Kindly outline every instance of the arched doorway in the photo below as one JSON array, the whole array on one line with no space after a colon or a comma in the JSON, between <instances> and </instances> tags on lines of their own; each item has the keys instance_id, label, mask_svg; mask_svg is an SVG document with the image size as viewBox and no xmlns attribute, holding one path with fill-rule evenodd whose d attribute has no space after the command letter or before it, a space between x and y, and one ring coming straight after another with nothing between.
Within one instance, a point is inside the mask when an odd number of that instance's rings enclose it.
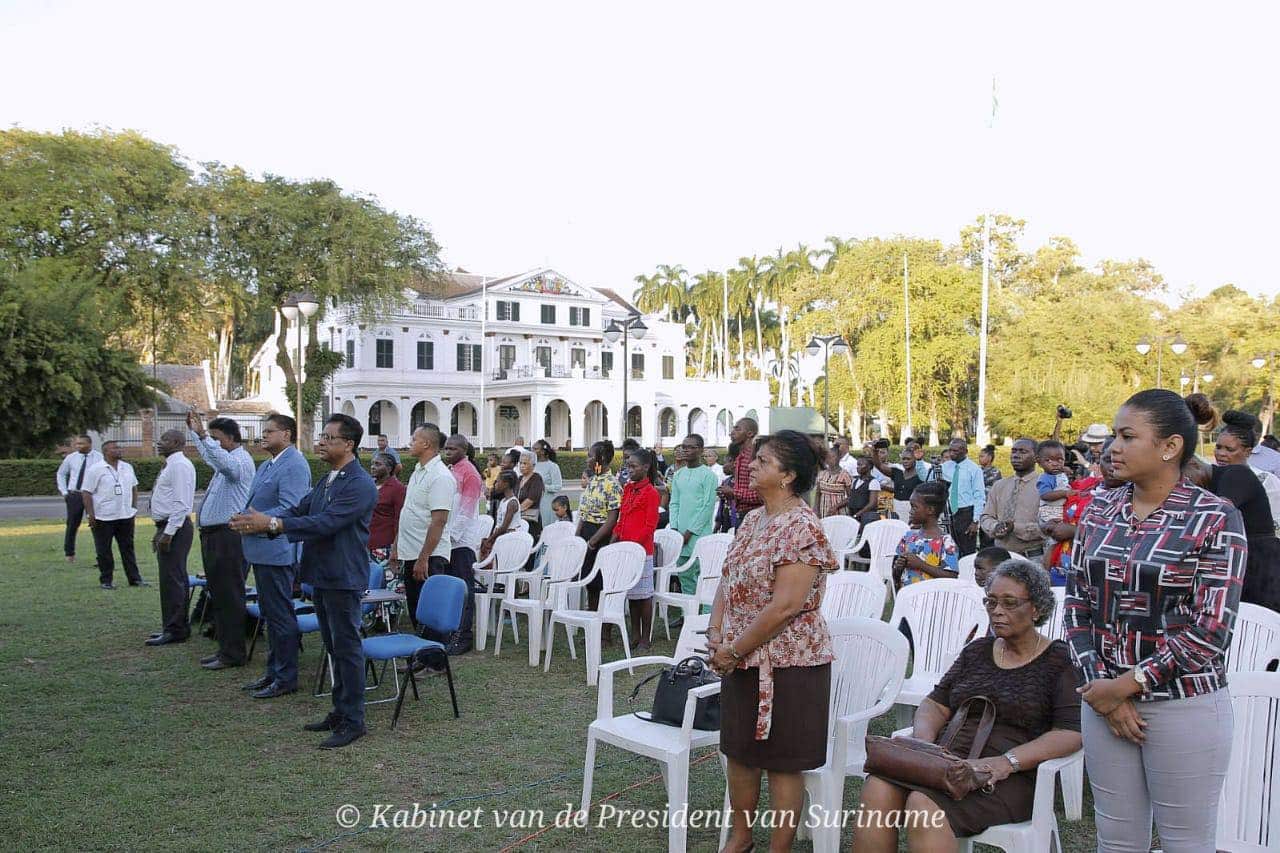
<instances>
[{"instance_id":1,"label":"arched doorway","mask_svg":"<svg viewBox=\"0 0 1280 853\"><path fill-rule=\"evenodd\" d=\"M371 404L368 413L367 427L365 435L367 444L371 446L375 444L374 437L378 435L385 435L392 447L400 447L399 424L399 413L395 404L387 400L380 400Z\"/></svg>"},{"instance_id":2,"label":"arched doorway","mask_svg":"<svg viewBox=\"0 0 1280 853\"><path fill-rule=\"evenodd\" d=\"M411 431L416 431L420 426L429 423L439 426L439 417L438 410L434 403L427 401L420 401L411 408L410 423L410 427Z\"/></svg>"},{"instance_id":3,"label":"arched doorway","mask_svg":"<svg viewBox=\"0 0 1280 853\"><path fill-rule=\"evenodd\" d=\"M542 435L556 449L565 447L572 437L571 420L569 406L564 400L552 400L545 408Z\"/></svg>"},{"instance_id":4,"label":"arched doorway","mask_svg":"<svg viewBox=\"0 0 1280 853\"><path fill-rule=\"evenodd\" d=\"M512 446L520 433L520 415L519 408L511 403L501 403L496 406L495 415L495 446L502 449Z\"/></svg>"},{"instance_id":5,"label":"arched doorway","mask_svg":"<svg viewBox=\"0 0 1280 853\"><path fill-rule=\"evenodd\" d=\"M596 442L609 437L607 409L601 401L592 401L584 409L584 445L588 447Z\"/></svg>"},{"instance_id":6,"label":"arched doorway","mask_svg":"<svg viewBox=\"0 0 1280 853\"><path fill-rule=\"evenodd\" d=\"M677 434L677 417L674 409L668 407L661 410L659 414L659 437L663 439L675 438Z\"/></svg>"},{"instance_id":7,"label":"arched doorway","mask_svg":"<svg viewBox=\"0 0 1280 853\"><path fill-rule=\"evenodd\" d=\"M460 402L453 407L450 420L450 433L460 433L470 438L474 438L478 432L478 413L474 406L467 402Z\"/></svg>"},{"instance_id":8,"label":"arched doorway","mask_svg":"<svg viewBox=\"0 0 1280 853\"><path fill-rule=\"evenodd\" d=\"M642 412L640 406L633 406L628 410L626 421L626 433L625 437L633 437L639 439L642 437Z\"/></svg>"},{"instance_id":9,"label":"arched doorway","mask_svg":"<svg viewBox=\"0 0 1280 853\"><path fill-rule=\"evenodd\" d=\"M707 434L708 420L706 413L700 408L695 408L690 411L688 418L688 433L695 433L701 436L706 440L710 440Z\"/></svg>"},{"instance_id":10,"label":"arched doorway","mask_svg":"<svg viewBox=\"0 0 1280 853\"><path fill-rule=\"evenodd\" d=\"M715 446L725 446L729 443L731 430L734 422L732 412L728 409L722 409L717 415L714 435L710 442Z\"/></svg>"}]
</instances>

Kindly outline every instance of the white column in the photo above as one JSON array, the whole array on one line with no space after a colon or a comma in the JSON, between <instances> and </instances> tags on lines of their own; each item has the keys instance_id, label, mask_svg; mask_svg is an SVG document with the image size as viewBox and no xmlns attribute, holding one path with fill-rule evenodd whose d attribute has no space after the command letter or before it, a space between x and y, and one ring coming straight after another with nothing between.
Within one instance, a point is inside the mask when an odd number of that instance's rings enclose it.
<instances>
[{"instance_id":1,"label":"white column","mask_svg":"<svg viewBox=\"0 0 1280 853\"><path fill-rule=\"evenodd\" d=\"M531 394L529 403L530 407L529 428L525 433L526 447L531 447L533 442L540 438L547 438L544 434L545 410L545 401L543 395L534 390Z\"/></svg>"},{"instance_id":2,"label":"white column","mask_svg":"<svg viewBox=\"0 0 1280 853\"><path fill-rule=\"evenodd\" d=\"M496 432L496 412L497 402L496 398L488 398L483 400L479 412L479 416L484 422L484 427L481 432L485 439L492 446L497 447Z\"/></svg>"},{"instance_id":3,"label":"white column","mask_svg":"<svg viewBox=\"0 0 1280 853\"><path fill-rule=\"evenodd\" d=\"M570 403L569 415L571 438L571 445L574 449L586 446L586 427L585 404L578 406Z\"/></svg>"},{"instance_id":4,"label":"white column","mask_svg":"<svg viewBox=\"0 0 1280 853\"><path fill-rule=\"evenodd\" d=\"M406 397L401 397L398 402L397 408L398 412L398 434L394 439L400 446L408 446L411 439L411 408L413 404L413 399Z\"/></svg>"}]
</instances>

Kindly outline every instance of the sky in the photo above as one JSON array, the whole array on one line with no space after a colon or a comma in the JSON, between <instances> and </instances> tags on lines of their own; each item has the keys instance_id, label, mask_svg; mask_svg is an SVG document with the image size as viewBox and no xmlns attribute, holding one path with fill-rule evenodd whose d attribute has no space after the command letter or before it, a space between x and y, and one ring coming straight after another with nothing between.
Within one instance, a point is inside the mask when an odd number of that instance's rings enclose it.
<instances>
[{"instance_id":1,"label":"sky","mask_svg":"<svg viewBox=\"0 0 1280 853\"><path fill-rule=\"evenodd\" d=\"M1087 262L1145 257L1161 271L1174 294L1203 293L1225 282L1272 297L1280 290L1273 253L1280 184L1280 52L1273 46L1280 10L1276 4L1082 3L562 3L24 2L0 1L0 127L133 129L176 147L194 161L214 160L299 179L324 176L428 223L449 266L500 276L548 264L578 282L630 291L635 276L663 263L682 264L692 273L835 235L846 238L905 234L951 241L986 208L1027 219L1026 249L1062 233L1077 241ZM993 76L1000 106L990 128Z\"/></svg>"}]
</instances>

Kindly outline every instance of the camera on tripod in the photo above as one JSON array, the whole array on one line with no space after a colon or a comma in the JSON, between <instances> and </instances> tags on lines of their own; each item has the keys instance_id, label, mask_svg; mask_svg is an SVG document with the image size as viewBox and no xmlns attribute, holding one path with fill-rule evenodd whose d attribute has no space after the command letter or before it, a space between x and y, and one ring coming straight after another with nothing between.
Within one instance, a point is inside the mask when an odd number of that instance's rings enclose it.
<instances>
[{"instance_id":1,"label":"camera on tripod","mask_svg":"<svg viewBox=\"0 0 1280 853\"><path fill-rule=\"evenodd\" d=\"M1061 419L1070 419L1073 417L1072 410L1065 405L1059 404L1057 407L1057 417Z\"/></svg>"}]
</instances>

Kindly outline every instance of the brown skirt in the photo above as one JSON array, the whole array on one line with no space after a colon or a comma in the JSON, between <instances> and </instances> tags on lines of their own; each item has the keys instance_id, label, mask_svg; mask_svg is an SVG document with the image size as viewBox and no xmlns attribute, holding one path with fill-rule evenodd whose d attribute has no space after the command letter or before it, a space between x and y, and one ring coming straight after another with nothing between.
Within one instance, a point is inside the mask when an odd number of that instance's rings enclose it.
<instances>
[{"instance_id":1,"label":"brown skirt","mask_svg":"<svg viewBox=\"0 0 1280 853\"><path fill-rule=\"evenodd\" d=\"M755 740L759 694L759 668L736 669L723 679L721 690L721 726L720 749L723 754L745 766L782 772L797 772L821 767L826 761L831 668L829 664L807 667L777 667L773 668L774 698L770 736L764 740Z\"/></svg>"}]
</instances>

